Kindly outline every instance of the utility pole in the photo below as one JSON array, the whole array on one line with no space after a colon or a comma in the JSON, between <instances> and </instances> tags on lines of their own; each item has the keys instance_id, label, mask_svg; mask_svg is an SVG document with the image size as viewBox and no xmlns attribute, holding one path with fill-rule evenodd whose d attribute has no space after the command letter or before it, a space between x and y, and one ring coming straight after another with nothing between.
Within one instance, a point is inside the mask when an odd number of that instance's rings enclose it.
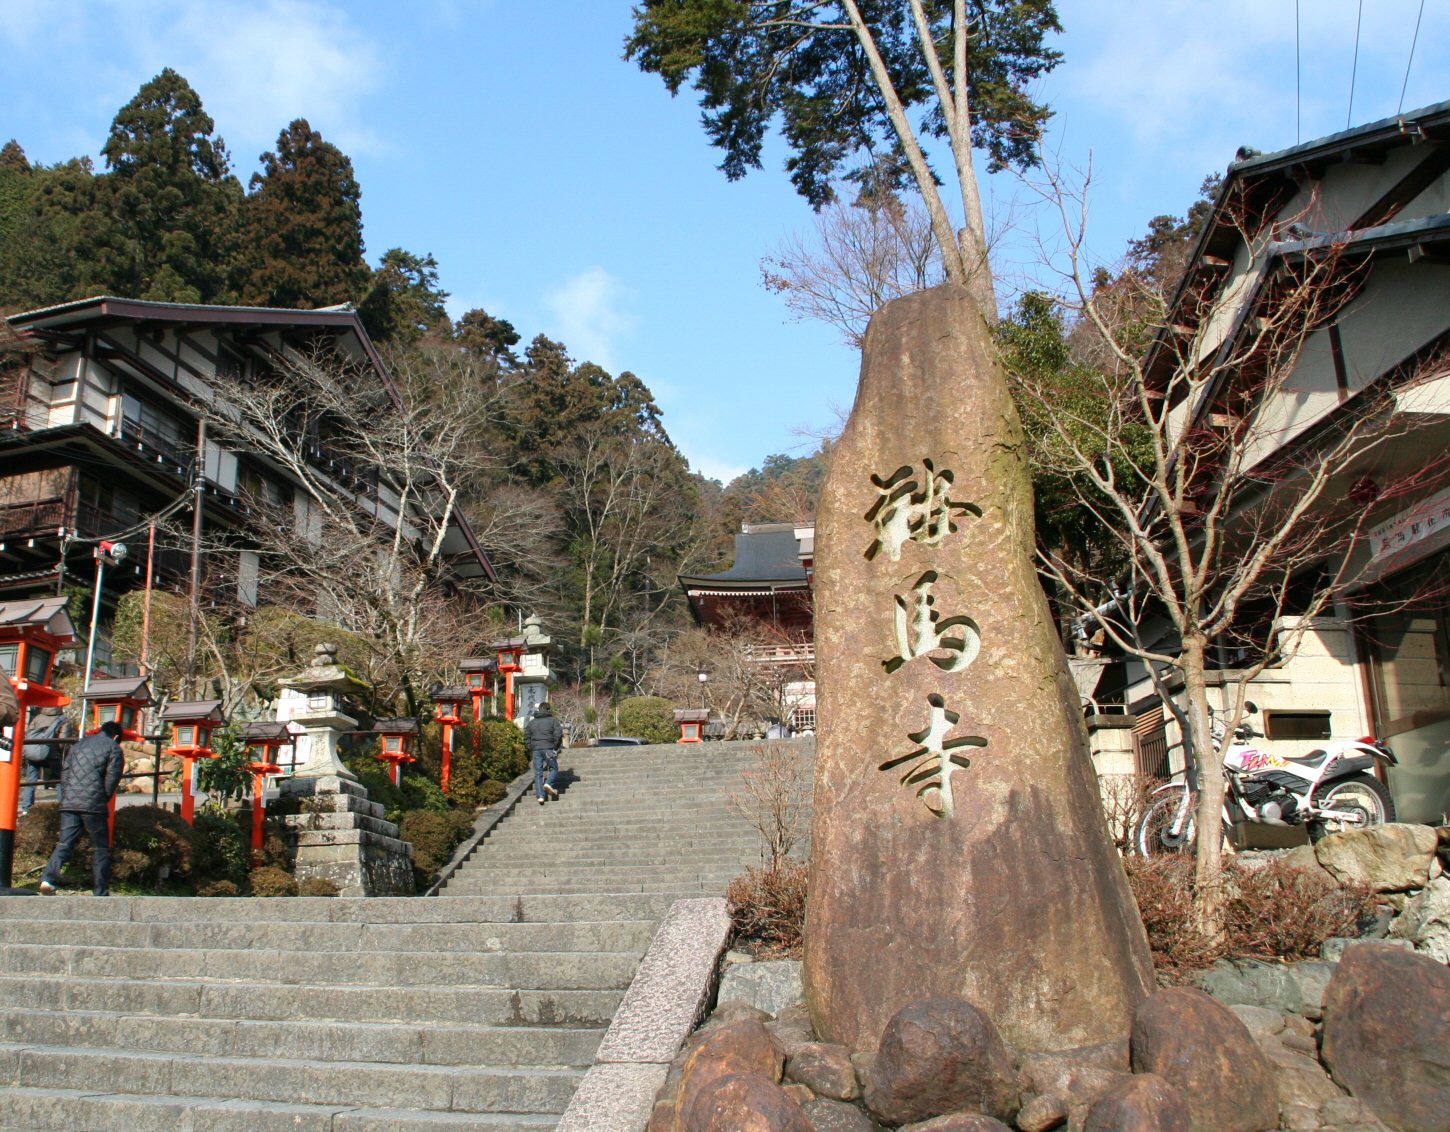
<instances>
[{"instance_id":1,"label":"utility pole","mask_svg":"<svg viewBox=\"0 0 1450 1132\"><path fill-rule=\"evenodd\" d=\"M195 686L200 612L200 545L203 517L203 500L205 461L206 423L204 418L198 421L197 443L193 464L193 518L191 547L188 644L187 649L187 685L192 695L200 694Z\"/></svg>"}]
</instances>

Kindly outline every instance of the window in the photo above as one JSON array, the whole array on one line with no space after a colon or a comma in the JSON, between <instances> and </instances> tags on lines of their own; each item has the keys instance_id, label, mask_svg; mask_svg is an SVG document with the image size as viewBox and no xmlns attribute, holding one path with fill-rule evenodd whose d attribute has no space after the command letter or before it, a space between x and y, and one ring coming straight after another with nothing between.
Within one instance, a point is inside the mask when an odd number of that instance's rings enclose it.
<instances>
[{"instance_id":1,"label":"window","mask_svg":"<svg viewBox=\"0 0 1450 1132\"><path fill-rule=\"evenodd\" d=\"M810 707L798 707L794 709L791 718L791 729L797 732L814 731L816 727L816 711L814 706Z\"/></svg>"},{"instance_id":2,"label":"window","mask_svg":"<svg viewBox=\"0 0 1450 1132\"><path fill-rule=\"evenodd\" d=\"M1287 711L1281 710L1265 710L1264 723L1265 738L1273 740L1328 740L1331 736L1331 712L1325 710Z\"/></svg>"},{"instance_id":3,"label":"window","mask_svg":"<svg viewBox=\"0 0 1450 1132\"><path fill-rule=\"evenodd\" d=\"M128 392L123 394L121 435L144 448L150 449L179 462L189 462L192 453L193 439L190 429L181 420L153 404Z\"/></svg>"}]
</instances>

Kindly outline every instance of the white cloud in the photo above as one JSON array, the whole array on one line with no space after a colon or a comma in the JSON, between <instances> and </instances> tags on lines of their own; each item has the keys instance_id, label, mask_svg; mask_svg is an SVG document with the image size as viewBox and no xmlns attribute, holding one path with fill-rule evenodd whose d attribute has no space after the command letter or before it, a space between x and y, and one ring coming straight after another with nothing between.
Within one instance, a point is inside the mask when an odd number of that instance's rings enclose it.
<instances>
[{"instance_id":1,"label":"white cloud","mask_svg":"<svg viewBox=\"0 0 1450 1132\"><path fill-rule=\"evenodd\" d=\"M563 342L572 357L579 361L591 361L609 370L615 369L618 343L633 332L637 321L627 308L634 293L602 267L593 266L571 277L561 286L544 297L544 303L550 313L550 335Z\"/></svg>"},{"instance_id":2,"label":"white cloud","mask_svg":"<svg viewBox=\"0 0 1450 1132\"><path fill-rule=\"evenodd\" d=\"M380 143L366 125L359 103L383 80L384 54L356 28L343 8L311 0L263 0L258 4L227 0L221 3L152 5L145 9L150 18L138 31L145 54L179 70L195 85L242 167L248 167L261 148L270 148L281 129L294 118L306 117L323 135L349 153L376 151Z\"/></svg>"},{"instance_id":3,"label":"white cloud","mask_svg":"<svg viewBox=\"0 0 1450 1132\"><path fill-rule=\"evenodd\" d=\"M749 468L710 456L702 455L690 455L686 453L692 470L709 479L717 480L723 485L727 485L733 480L746 473Z\"/></svg>"}]
</instances>

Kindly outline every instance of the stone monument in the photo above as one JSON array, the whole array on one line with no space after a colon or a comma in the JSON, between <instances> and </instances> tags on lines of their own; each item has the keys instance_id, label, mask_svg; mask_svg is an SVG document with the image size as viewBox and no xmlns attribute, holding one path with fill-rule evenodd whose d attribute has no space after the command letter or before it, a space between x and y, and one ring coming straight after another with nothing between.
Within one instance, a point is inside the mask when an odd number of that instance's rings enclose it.
<instances>
[{"instance_id":1,"label":"stone monument","mask_svg":"<svg viewBox=\"0 0 1450 1132\"><path fill-rule=\"evenodd\" d=\"M815 585L819 728L804 974L810 1010L822 1039L873 1051L888 1020L910 1002L936 996L961 996L984 1010L1019 1049L1059 1050L1124 1038L1154 978L1146 938L1104 819L1073 685L1033 563L1033 510L1021 428L983 319L965 289L946 286L893 301L873 318L866 340L856 405L834 454L817 519Z\"/></svg>"},{"instance_id":2,"label":"stone monument","mask_svg":"<svg viewBox=\"0 0 1450 1132\"><path fill-rule=\"evenodd\" d=\"M400 839L398 826L383 819L384 806L370 801L366 790L336 756L339 735L356 728L357 720L344 712L343 697L363 686L337 662L335 644L318 644L308 669L283 681L284 687L307 697L306 709L294 710L290 721L304 729L298 739L300 767L279 785L280 799L297 801L300 812L286 815L285 823L296 836L296 876L299 883L315 876L333 881L342 896L411 895L414 890L411 845Z\"/></svg>"}]
</instances>

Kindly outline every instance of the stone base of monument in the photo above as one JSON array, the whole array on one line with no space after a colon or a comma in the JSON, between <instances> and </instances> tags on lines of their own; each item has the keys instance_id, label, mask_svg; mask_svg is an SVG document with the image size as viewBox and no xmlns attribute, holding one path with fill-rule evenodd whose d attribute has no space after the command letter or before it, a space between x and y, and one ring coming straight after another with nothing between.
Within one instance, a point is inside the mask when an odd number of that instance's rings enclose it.
<instances>
[{"instance_id":1,"label":"stone base of monument","mask_svg":"<svg viewBox=\"0 0 1450 1132\"><path fill-rule=\"evenodd\" d=\"M295 844L295 875L299 884L311 878L324 878L334 883L340 896L388 896L411 895L415 892L412 845L400 839L398 826L383 819L384 807L368 800L367 790L356 782L335 775L312 778L283 780L278 791L283 809L297 808L284 816L289 843Z\"/></svg>"}]
</instances>

